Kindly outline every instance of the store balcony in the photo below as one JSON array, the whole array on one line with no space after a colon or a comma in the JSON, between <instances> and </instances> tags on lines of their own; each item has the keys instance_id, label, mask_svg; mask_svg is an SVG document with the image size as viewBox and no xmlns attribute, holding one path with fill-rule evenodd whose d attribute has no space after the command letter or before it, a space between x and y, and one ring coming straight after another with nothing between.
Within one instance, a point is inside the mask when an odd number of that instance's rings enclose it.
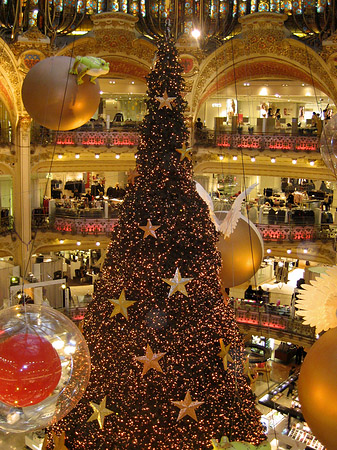
<instances>
[{"instance_id":1,"label":"store balcony","mask_svg":"<svg viewBox=\"0 0 337 450\"><path fill-rule=\"evenodd\" d=\"M239 308L235 308L235 316L239 325L240 331L244 334L262 335L269 338L273 338L281 341L290 342L297 345L307 345L311 346L316 340L316 335L315 328L303 324L303 320L298 317L290 317L289 308L283 307L274 307L272 312L268 312L272 305L267 305L260 307L250 307L246 309Z\"/></svg>"},{"instance_id":2,"label":"store balcony","mask_svg":"<svg viewBox=\"0 0 337 450\"><path fill-rule=\"evenodd\" d=\"M247 149L263 151L264 150L280 150L286 152L319 152L319 137L310 135L271 134L245 134L226 132L215 132L212 130L206 130L201 133L195 135L194 144L197 147L214 147L226 149ZM137 147L139 140L138 132L136 127L121 127L108 130L85 130L79 129L75 131L63 131L57 132L49 130L45 130L41 133L32 135L32 144L45 146L50 145L56 145L64 147L104 147L108 148L115 147Z\"/></svg>"}]
</instances>

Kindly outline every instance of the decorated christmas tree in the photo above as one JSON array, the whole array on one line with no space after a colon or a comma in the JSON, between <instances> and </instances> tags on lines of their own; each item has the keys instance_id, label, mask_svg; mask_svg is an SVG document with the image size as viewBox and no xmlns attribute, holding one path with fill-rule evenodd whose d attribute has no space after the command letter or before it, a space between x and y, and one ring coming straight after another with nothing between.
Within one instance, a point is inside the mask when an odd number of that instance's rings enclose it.
<instances>
[{"instance_id":1,"label":"decorated christmas tree","mask_svg":"<svg viewBox=\"0 0 337 450\"><path fill-rule=\"evenodd\" d=\"M204 450L212 448L211 439L220 439L225 436L231 441L246 441L257 445L265 439L253 395L244 375L244 347L231 308L224 303L219 277L221 260L216 248L217 235L206 205L197 193L192 176L191 152L187 145L188 134L183 114L186 104L182 95L183 82L182 71L173 41L167 36L160 39L154 67L148 77L148 112L142 123L137 158L137 170L132 175L132 184L126 195L108 250L101 277L94 298L87 311L83 330L92 357L92 371L88 389L77 407L49 433L69 449L168 450ZM53 448L51 438L49 448Z\"/></svg>"}]
</instances>

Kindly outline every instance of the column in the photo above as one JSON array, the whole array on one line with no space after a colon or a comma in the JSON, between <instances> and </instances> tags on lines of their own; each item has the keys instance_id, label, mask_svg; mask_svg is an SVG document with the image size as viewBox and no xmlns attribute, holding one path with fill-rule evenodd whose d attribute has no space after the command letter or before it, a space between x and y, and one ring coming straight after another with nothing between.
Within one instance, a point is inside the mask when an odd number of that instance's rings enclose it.
<instances>
[{"instance_id":1,"label":"column","mask_svg":"<svg viewBox=\"0 0 337 450\"><path fill-rule=\"evenodd\" d=\"M14 139L14 145L16 157L13 184L13 210L16 235L16 242L15 263L21 267L21 276L24 276L31 271L31 263L30 259L32 251L31 232L31 178L30 155L30 134L31 120L29 116L20 116L15 130Z\"/></svg>"}]
</instances>

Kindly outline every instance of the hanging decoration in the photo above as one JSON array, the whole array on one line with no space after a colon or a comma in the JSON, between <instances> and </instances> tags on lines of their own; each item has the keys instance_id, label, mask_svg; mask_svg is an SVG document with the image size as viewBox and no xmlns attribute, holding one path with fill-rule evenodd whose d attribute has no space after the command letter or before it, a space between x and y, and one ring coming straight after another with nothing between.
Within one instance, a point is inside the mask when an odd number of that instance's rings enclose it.
<instances>
[{"instance_id":1,"label":"hanging decoration","mask_svg":"<svg viewBox=\"0 0 337 450\"><path fill-rule=\"evenodd\" d=\"M160 226L161 225L154 226L156 225L152 225L152 223L150 219L147 219L147 223L146 226L140 226L138 227L144 231L143 239L148 238L146 237L150 236L156 239L157 237L156 233L155 232Z\"/></svg>"},{"instance_id":2,"label":"hanging decoration","mask_svg":"<svg viewBox=\"0 0 337 450\"><path fill-rule=\"evenodd\" d=\"M297 313L304 318L304 324L316 327L316 332L318 334L331 328L337 327L337 318L336 314L337 308L337 267L327 268L325 273L321 273L320 277L310 281L311 285L305 284L301 285L301 289L298 294L298 300L296 301Z\"/></svg>"},{"instance_id":3,"label":"hanging decoration","mask_svg":"<svg viewBox=\"0 0 337 450\"><path fill-rule=\"evenodd\" d=\"M179 421L186 416L189 416L196 421L198 421L195 409L202 405L205 402L194 401L193 402L190 393L190 391L188 390L183 401L172 401L172 404L180 409L179 415L178 416L177 421Z\"/></svg>"},{"instance_id":4,"label":"hanging decoration","mask_svg":"<svg viewBox=\"0 0 337 450\"><path fill-rule=\"evenodd\" d=\"M239 285L249 280L257 271L260 267L264 253L263 241L259 231L254 224L242 215L241 216L233 233L225 239L221 233L219 239L217 246L222 258L222 266L220 275L223 286L227 288Z\"/></svg>"},{"instance_id":5,"label":"hanging decoration","mask_svg":"<svg viewBox=\"0 0 337 450\"><path fill-rule=\"evenodd\" d=\"M173 295L178 292L182 293L183 295L188 296L185 286L189 282L194 279L192 278L182 278L178 267L175 272L175 273L174 277L170 279L166 279L162 278L163 281L171 286L170 289L168 297L172 296Z\"/></svg>"},{"instance_id":6,"label":"hanging decoration","mask_svg":"<svg viewBox=\"0 0 337 450\"><path fill-rule=\"evenodd\" d=\"M88 383L90 372L90 357L87 345L81 333L73 322L55 309L38 305L18 305L0 311L0 406L2 413L0 417L0 430L7 432L25 432L44 428L58 421L70 411L82 397Z\"/></svg>"},{"instance_id":7,"label":"hanging decoration","mask_svg":"<svg viewBox=\"0 0 337 450\"><path fill-rule=\"evenodd\" d=\"M153 353L153 352L149 344L147 344L146 354L144 356L136 357L134 358L139 362L143 363L143 369L142 376L143 376L151 369L153 369L159 372L163 373L163 371L159 363L159 361L166 353L167 352L161 353Z\"/></svg>"},{"instance_id":8,"label":"hanging decoration","mask_svg":"<svg viewBox=\"0 0 337 450\"><path fill-rule=\"evenodd\" d=\"M71 130L79 127L87 122L94 114L99 106L100 98L100 89L98 81L94 84L90 82L89 76L85 76L81 85L77 85L77 77L68 73L75 61L74 59L66 56L54 56L43 60L32 67L26 76L22 88L22 99L25 107L32 119L42 126L52 130Z\"/></svg>"},{"instance_id":9,"label":"hanging decoration","mask_svg":"<svg viewBox=\"0 0 337 450\"><path fill-rule=\"evenodd\" d=\"M336 403L337 405L337 385L336 381L337 377L337 328L333 328L322 335L309 350L302 364L298 384L298 393L301 406L301 410L305 419L316 438L329 450L337 449L337 436L336 432L337 414Z\"/></svg>"},{"instance_id":10,"label":"hanging decoration","mask_svg":"<svg viewBox=\"0 0 337 450\"><path fill-rule=\"evenodd\" d=\"M114 309L110 316L110 319L118 314L122 314L128 321L128 313L127 309L135 303L135 301L130 301L126 300L125 294L125 290L123 288L122 291L118 299L109 299L109 301L113 306L114 304Z\"/></svg>"},{"instance_id":11,"label":"hanging decoration","mask_svg":"<svg viewBox=\"0 0 337 450\"><path fill-rule=\"evenodd\" d=\"M320 140L320 152L323 160L325 164L334 175L336 178L337 170L337 113L330 118L326 124L323 129Z\"/></svg>"},{"instance_id":12,"label":"hanging decoration","mask_svg":"<svg viewBox=\"0 0 337 450\"><path fill-rule=\"evenodd\" d=\"M99 404L93 403L95 402L90 402L90 405L94 411L88 420L88 422L91 422L97 420L101 429L103 429L104 425L105 417L113 413L113 411L109 410L106 406L107 396L105 396Z\"/></svg>"}]
</instances>

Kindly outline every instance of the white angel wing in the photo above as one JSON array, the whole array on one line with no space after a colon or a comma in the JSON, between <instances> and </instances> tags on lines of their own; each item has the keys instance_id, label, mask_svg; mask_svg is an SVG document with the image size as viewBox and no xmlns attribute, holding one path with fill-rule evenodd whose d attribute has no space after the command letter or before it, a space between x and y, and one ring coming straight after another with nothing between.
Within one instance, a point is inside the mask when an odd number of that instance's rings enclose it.
<instances>
[{"instance_id":1,"label":"white angel wing","mask_svg":"<svg viewBox=\"0 0 337 450\"><path fill-rule=\"evenodd\" d=\"M220 225L219 231L223 233L225 239L229 237L232 234L236 227L241 213L241 209L242 203L244 199L259 183L255 183L249 187L237 197L232 206L230 211L227 213L226 217Z\"/></svg>"},{"instance_id":2,"label":"white angel wing","mask_svg":"<svg viewBox=\"0 0 337 450\"><path fill-rule=\"evenodd\" d=\"M201 186L201 184L196 181L195 180L196 188L196 189L201 198L204 200L208 207L211 219L218 230L219 230L219 223L217 218L215 215L214 211L214 207L212 199L205 189Z\"/></svg>"}]
</instances>

